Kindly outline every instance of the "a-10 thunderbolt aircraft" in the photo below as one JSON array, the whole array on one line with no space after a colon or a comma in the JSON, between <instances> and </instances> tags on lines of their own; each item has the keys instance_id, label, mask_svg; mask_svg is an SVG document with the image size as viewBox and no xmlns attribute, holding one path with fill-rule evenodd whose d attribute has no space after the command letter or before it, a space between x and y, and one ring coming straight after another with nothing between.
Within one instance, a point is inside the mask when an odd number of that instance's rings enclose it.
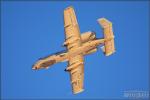
<instances>
[{"instance_id":1,"label":"a-10 thunderbolt aircraft","mask_svg":"<svg viewBox=\"0 0 150 100\"><path fill-rule=\"evenodd\" d=\"M98 23L102 26L104 34L104 38L100 39L99 39L95 37L95 33L91 31L87 32L86 32L81 35L75 13L73 7L70 6L64 10L64 28L66 37L65 41L63 45L67 47L67 50L62 52L57 53L43 58L41 58L34 64L32 69L38 70L39 69L45 68L49 68L49 66L54 64L60 62L68 61L68 67L64 70L67 71L70 73L70 79L72 86L72 90L74 94L76 94L82 92L84 89L83 85L84 79L84 55L87 55L97 51L97 47L100 45L102 45L102 49L106 56L108 56L114 53L115 51L114 42L114 38L112 28L112 23L104 18L102 18L98 19Z\"/></svg>"}]
</instances>

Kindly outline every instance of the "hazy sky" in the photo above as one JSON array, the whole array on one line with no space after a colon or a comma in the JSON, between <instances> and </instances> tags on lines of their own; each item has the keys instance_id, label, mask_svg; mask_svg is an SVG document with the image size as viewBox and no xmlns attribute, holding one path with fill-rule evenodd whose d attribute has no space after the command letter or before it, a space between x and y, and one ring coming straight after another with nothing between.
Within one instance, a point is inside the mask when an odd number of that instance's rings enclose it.
<instances>
[{"instance_id":1,"label":"hazy sky","mask_svg":"<svg viewBox=\"0 0 150 100\"><path fill-rule=\"evenodd\" d=\"M70 2L45 2L35 2L37 1L27 2L22 1L20 2L2 2L1 19L2 17L1 28L1 58L1 82L2 98L5 99L12 98L10 99L33 98L93 98L124 98L124 91L136 90L139 91L148 91L148 72L149 60L148 55L149 49L148 44L149 46L149 25L148 2L134 2L130 1L126 2L119 2L115 1L109 2L96 1L94 2L90 1L82 2L84 1L74 2L76 1ZM32 65L35 63L38 58L66 49L65 47L62 47L65 37L64 33L63 16L63 10L71 4L74 8L77 16L80 29L81 33L92 30L96 32L97 37L102 37L103 35L102 30L97 21L98 18L104 17L113 22L113 26L115 38L116 53L109 57L104 56L100 49L95 53L84 57L85 63L85 71L84 92L76 95L72 95L69 73L64 71L67 66L67 62L55 64L51 68L47 70L43 70L35 71L31 69Z\"/></svg>"}]
</instances>

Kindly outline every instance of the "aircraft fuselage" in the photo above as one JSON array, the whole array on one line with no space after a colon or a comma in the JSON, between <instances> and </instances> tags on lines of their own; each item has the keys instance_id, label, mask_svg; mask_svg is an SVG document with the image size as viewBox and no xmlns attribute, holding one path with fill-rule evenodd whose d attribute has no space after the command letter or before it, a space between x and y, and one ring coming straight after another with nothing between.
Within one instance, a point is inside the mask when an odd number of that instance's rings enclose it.
<instances>
[{"instance_id":1,"label":"aircraft fuselage","mask_svg":"<svg viewBox=\"0 0 150 100\"><path fill-rule=\"evenodd\" d=\"M85 55L95 52L96 52L97 48L98 45L99 47L99 45L104 43L105 39L94 39L96 40L91 40L87 42L86 42L82 45L76 49L73 50L69 52L66 52L52 55L45 58L41 59L40 60L38 63L33 66L33 69L35 69L48 68L49 66L54 64L60 62L68 61L70 57L71 57L82 54Z\"/></svg>"}]
</instances>

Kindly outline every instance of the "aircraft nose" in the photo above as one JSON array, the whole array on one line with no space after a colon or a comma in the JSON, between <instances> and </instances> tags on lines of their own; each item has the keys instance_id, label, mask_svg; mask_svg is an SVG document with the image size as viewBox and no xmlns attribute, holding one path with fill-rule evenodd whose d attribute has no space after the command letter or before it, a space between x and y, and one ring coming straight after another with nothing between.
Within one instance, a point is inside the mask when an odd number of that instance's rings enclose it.
<instances>
[{"instance_id":1,"label":"aircraft nose","mask_svg":"<svg viewBox=\"0 0 150 100\"><path fill-rule=\"evenodd\" d=\"M39 67L35 66L31 69L35 70L38 69L38 68Z\"/></svg>"}]
</instances>

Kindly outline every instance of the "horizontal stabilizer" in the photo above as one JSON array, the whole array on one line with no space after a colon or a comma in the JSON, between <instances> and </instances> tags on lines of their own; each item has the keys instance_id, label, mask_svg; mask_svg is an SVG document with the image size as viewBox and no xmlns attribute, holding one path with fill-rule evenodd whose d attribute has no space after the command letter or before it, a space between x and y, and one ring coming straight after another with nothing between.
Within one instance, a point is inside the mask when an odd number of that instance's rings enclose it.
<instances>
[{"instance_id":1,"label":"horizontal stabilizer","mask_svg":"<svg viewBox=\"0 0 150 100\"><path fill-rule=\"evenodd\" d=\"M98 19L99 24L101 25L103 29L105 42L104 41L104 45L105 49L104 47L105 50L104 51L106 56L108 56L114 53L115 51L114 41L114 37L112 27L112 23L106 19L105 18L102 18Z\"/></svg>"}]
</instances>

